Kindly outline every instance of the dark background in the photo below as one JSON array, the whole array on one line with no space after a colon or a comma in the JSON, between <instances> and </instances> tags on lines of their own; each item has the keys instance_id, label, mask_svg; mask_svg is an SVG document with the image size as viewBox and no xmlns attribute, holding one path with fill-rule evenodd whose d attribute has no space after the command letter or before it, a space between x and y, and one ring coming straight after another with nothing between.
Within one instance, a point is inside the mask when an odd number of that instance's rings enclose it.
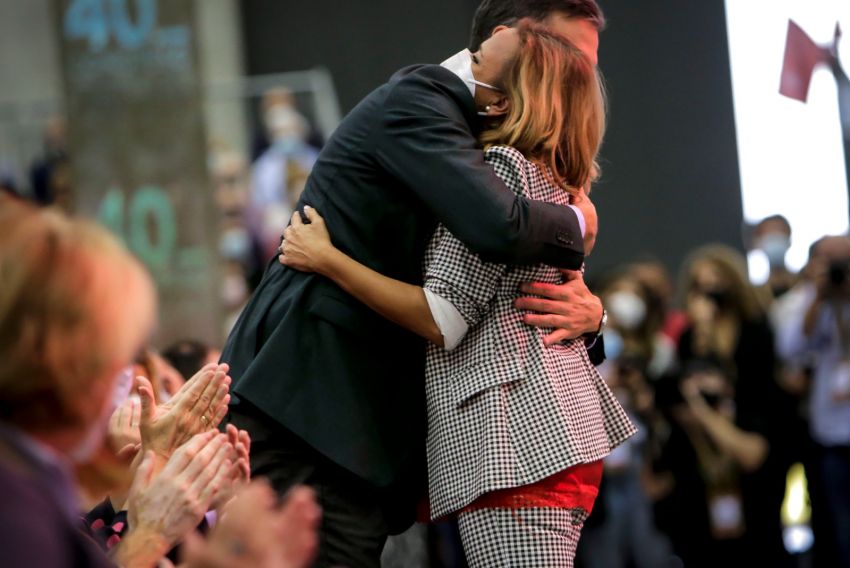
<instances>
[{"instance_id":1,"label":"dark background","mask_svg":"<svg viewBox=\"0 0 850 568\"><path fill-rule=\"evenodd\" d=\"M600 213L600 237L588 265L591 276L639 257L657 257L675 271L689 250L709 242L723 242L741 249L742 213L723 0L684 2L676 0L601 0L609 25L600 38L599 64L607 80L610 99L609 127L602 155L603 177L592 194ZM344 113L399 68L417 62L439 62L465 46L477 0L432 0L425 2L315 0L311 2L252 0L241 3L248 75L304 69L321 64L331 70Z\"/></svg>"}]
</instances>

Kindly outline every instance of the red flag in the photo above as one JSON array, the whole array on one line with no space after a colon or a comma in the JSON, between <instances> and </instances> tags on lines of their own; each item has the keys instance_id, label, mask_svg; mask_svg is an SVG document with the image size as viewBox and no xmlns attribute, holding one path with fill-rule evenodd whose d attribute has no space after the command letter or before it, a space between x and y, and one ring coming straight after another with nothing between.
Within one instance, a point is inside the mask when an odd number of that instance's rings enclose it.
<instances>
[{"instance_id":1,"label":"red flag","mask_svg":"<svg viewBox=\"0 0 850 568\"><path fill-rule=\"evenodd\" d=\"M806 103L812 75L815 67L819 64L830 64L832 56L828 48L819 47L794 21L789 20L783 66L779 91L781 95Z\"/></svg>"}]
</instances>

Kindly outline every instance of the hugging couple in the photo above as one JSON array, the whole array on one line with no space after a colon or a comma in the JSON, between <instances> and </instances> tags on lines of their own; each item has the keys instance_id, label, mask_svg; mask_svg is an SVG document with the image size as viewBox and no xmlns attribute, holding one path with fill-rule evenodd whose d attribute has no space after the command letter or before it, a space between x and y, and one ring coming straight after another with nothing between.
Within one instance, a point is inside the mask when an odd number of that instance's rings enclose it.
<instances>
[{"instance_id":1,"label":"hugging couple","mask_svg":"<svg viewBox=\"0 0 850 568\"><path fill-rule=\"evenodd\" d=\"M579 533L597 495L604 457L635 430L592 364L605 318L601 303L585 286L580 271L596 236L596 212L586 193L598 173L596 158L605 126L605 95L596 69L598 33L605 20L594 0L483 0L475 15L470 46L439 65L417 65L403 69L361 101L339 126L320 155L275 259L233 330L222 355L234 380L229 421L252 434L252 474L268 477L281 494L297 483L315 487L323 511L318 566L378 566L387 535L409 527L426 486L431 520L456 515L470 566L572 566Z\"/></svg>"}]
</instances>

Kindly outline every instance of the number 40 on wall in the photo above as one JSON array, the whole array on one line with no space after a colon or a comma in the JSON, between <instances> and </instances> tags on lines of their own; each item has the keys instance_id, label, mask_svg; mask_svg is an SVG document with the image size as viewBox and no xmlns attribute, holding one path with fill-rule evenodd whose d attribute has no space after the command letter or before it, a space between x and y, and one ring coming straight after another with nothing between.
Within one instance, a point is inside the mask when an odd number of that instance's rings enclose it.
<instances>
[{"instance_id":1,"label":"number 40 on wall","mask_svg":"<svg viewBox=\"0 0 850 568\"><path fill-rule=\"evenodd\" d=\"M126 49L137 49L147 42L157 23L157 0L71 0L63 16L64 35L67 40L87 40L89 51L96 52L101 51L109 45L110 38L114 38L120 47Z\"/></svg>"},{"instance_id":2,"label":"number 40 on wall","mask_svg":"<svg viewBox=\"0 0 850 568\"><path fill-rule=\"evenodd\" d=\"M152 271L157 272L168 269L174 257L177 241L177 230L175 213L171 202L165 191L155 186L142 186L132 194L128 201L124 192L114 188L108 191L101 202L97 215L98 221L110 229L124 240L127 245Z\"/></svg>"}]
</instances>

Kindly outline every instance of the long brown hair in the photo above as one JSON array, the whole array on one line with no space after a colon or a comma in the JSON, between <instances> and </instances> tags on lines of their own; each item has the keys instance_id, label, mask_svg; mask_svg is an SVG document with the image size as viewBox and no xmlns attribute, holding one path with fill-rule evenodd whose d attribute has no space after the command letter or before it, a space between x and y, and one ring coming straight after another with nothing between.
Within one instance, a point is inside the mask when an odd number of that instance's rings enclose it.
<instances>
[{"instance_id":1,"label":"long brown hair","mask_svg":"<svg viewBox=\"0 0 850 568\"><path fill-rule=\"evenodd\" d=\"M588 57L564 37L526 19L518 25L520 51L509 71L505 89L510 103L510 109L502 122L481 134L480 140L486 146L501 144L512 146L521 152L530 160L540 165L551 182L572 193L586 186L598 177L599 171L596 159L604 134L606 109L605 94L601 77Z\"/></svg>"},{"instance_id":2,"label":"long brown hair","mask_svg":"<svg viewBox=\"0 0 850 568\"><path fill-rule=\"evenodd\" d=\"M765 307L755 289L748 280L746 260L737 250L722 244L710 244L699 248L692 252L685 261L682 272L680 289L682 306L686 305L687 294L694 289L696 282L695 270L698 265L705 263L712 265L718 272L728 286L730 308L738 318L748 321L758 321L764 318L766 312Z\"/></svg>"}]
</instances>

